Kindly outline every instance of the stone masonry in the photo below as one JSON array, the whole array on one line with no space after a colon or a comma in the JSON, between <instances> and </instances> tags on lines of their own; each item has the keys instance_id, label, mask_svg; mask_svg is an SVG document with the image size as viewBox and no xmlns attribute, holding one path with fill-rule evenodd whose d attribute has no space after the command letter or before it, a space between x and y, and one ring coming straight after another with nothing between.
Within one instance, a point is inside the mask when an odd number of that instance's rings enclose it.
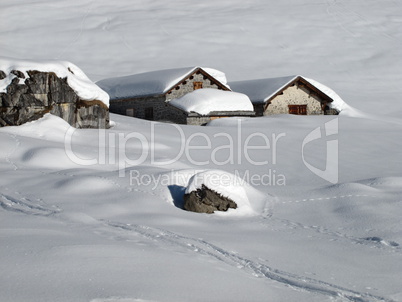
<instances>
[{"instance_id":1,"label":"stone masonry","mask_svg":"<svg viewBox=\"0 0 402 302\"><path fill-rule=\"evenodd\" d=\"M170 101L172 99L179 98L190 92L194 91L194 82L201 82L202 84L202 88L211 88L218 89L217 85L212 83L209 79L202 74L200 73L195 73L188 79L176 86L171 92L166 95L166 101Z\"/></svg>"},{"instance_id":2,"label":"stone masonry","mask_svg":"<svg viewBox=\"0 0 402 302\"><path fill-rule=\"evenodd\" d=\"M315 95L309 93L307 89L294 85L284 90L282 95L279 95L274 98L268 106L263 115L281 114L285 114L289 113L288 105L300 105L307 104L307 115L317 115L324 114L321 106L321 102L320 98Z\"/></svg>"}]
</instances>

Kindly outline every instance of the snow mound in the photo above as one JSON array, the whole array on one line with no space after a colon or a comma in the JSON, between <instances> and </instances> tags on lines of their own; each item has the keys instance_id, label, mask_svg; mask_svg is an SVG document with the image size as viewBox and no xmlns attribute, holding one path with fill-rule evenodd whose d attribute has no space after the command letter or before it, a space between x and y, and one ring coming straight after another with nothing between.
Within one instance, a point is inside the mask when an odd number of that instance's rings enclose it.
<instances>
[{"instance_id":1,"label":"snow mound","mask_svg":"<svg viewBox=\"0 0 402 302\"><path fill-rule=\"evenodd\" d=\"M73 196L77 195L79 196L83 194L106 194L115 187L112 182L108 180L98 176L84 176L76 175L73 177L68 179L64 179L58 182L54 185L57 190Z\"/></svg>"},{"instance_id":2,"label":"snow mound","mask_svg":"<svg viewBox=\"0 0 402 302\"><path fill-rule=\"evenodd\" d=\"M9 133L15 134L21 136L36 138L40 138L46 140L58 142L64 142L66 132L72 127L65 121L61 118L51 114L47 113L41 118L32 122L28 122L22 125L18 126L13 126L2 128L2 131Z\"/></svg>"},{"instance_id":3,"label":"snow mound","mask_svg":"<svg viewBox=\"0 0 402 302\"><path fill-rule=\"evenodd\" d=\"M34 70L42 72L52 72L61 78L67 78L67 82L69 85L82 100L89 101L99 100L109 107L109 95L95 84L86 76L82 70L72 63L64 61L30 61L20 60L16 61L4 58L0 58L0 70L6 72L6 78L0 81L0 92L6 92L7 87L16 76L11 71L16 70L20 71L24 74L25 78L29 78L27 72Z\"/></svg>"},{"instance_id":4,"label":"snow mound","mask_svg":"<svg viewBox=\"0 0 402 302\"><path fill-rule=\"evenodd\" d=\"M185 191L186 194L201 188L203 184L210 189L234 201L238 205L237 209L230 209L226 212L215 212L215 214L225 215L227 214L239 216L243 216L254 215L261 211L266 201L267 196L249 185L249 184L236 175L220 170L207 170L195 174L191 177Z\"/></svg>"},{"instance_id":5,"label":"snow mound","mask_svg":"<svg viewBox=\"0 0 402 302\"><path fill-rule=\"evenodd\" d=\"M73 168L79 166L70 160L66 154L64 150L58 147L37 147L35 148L30 148L23 153L21 157L21 160L24 164L26 166L45 169L58 169Z\"/></svg>"},{"instance_id":6,"label":"snow mound","mask_svg":"<svg viewBox=\"0 0 402 302\"><path fill-rule=\"evenodd\" d=\"M229 91L225 91L209 88L205 88L203 89L199 89L185 95L183 97L171 100L170 104L187 112L193 112L205 115L209 114L210 112L227 111L253 111L253 106L249 98L245 94Z\"/></svg>"}]
</instances>

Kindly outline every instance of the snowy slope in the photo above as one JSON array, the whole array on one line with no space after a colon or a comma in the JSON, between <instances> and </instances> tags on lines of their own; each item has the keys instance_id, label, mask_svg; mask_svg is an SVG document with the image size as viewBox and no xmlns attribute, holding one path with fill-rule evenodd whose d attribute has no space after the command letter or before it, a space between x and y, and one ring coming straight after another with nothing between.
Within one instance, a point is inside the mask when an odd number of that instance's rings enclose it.
<instances>
[{"instance_id":1,"label":"snowy slope","mask_svg":"<svg viewBox=\"0 0 402 302\"><path fill-rule=\"evenodd\" d=\"M339 184L333 185L313 174L305 165L298 150L309 132L333 119L326 116L309 118L293 116L253 119L223 119L208 127L180 126L156 123L113 115L116 126L104 133L93 130L74 130L58 118L48 115L42 120L21 126L0 129L1 151L0 169L3 176L0 180L1 289L3 301L138 301L228 301L266 301L267 297L275 301L401 301L402 295L400 289L402 232L400 198L402 191L401 156L402 142L395 139L402 130L402 125L383 121L339 117ZM194 174L215 169L227 171L246 181L255 189L247 189L248 203L243 210L253 208L253 216L249 211L231 212L214 215L189 213L182 210L182 197ZM317 166L325 164L325 141L318 141L305 149L306 160ZM284 135L278 141L275 162L273 150L251 148L246 152L243 146L262 146L260 138ZM229 137L233 139L234 150L228 149ZM206 139L211 138L210 151Z\"/></svg>"},{"instance_id":2,"label":"snowy slope","mask_svg":"<svg viewBox=\"0 0 402 302\"><path fill-rule=\"evenodd\" d=\"M3 56L36 61L56 59L73 62L94 80L182 66L210 66L225 72L229 81L302 74L330 87L348 104L364 113L359 116L278 116L258 118L232 118L213 121L208 127L180 126L111 115L116 126L108 130L72 129L61 119L48 115L38 121L21 126L0 129L0 300L5 302L46 301L110 302L169 301L402 301L401 281L402 226L401 222L402 168L401 71L401 3L397 1L309 1L200 1L189 5L183 1L50 1L5 1L1 3L0 49ZM210 173L217 170L228 172L249 182L247 196L254 215L232 212L210 215L182 211L183 194L195 173ZM335 185L325 179L325 170L336 169L339 175Z\"/></svg>"}]
</instances>

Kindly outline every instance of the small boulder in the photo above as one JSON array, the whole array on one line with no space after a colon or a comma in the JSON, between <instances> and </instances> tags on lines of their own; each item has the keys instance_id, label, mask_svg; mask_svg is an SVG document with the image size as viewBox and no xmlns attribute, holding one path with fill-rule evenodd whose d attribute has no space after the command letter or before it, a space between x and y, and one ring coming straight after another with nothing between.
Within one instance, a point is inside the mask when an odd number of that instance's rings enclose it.
<instances>
[{"instance_id":1,"label":"small boulder","mask_svg":"<svg viewBox=\"0 0 402 302\"><path fill-rule=\"evenodd\" d=\"M210 214L216 211L226 211L230 208L236 209L238 204L229 198L224 196L202 184L201 187L191 192L184 195L184 210L200 213L206 213Z\"/></svg>"}]
</instances>

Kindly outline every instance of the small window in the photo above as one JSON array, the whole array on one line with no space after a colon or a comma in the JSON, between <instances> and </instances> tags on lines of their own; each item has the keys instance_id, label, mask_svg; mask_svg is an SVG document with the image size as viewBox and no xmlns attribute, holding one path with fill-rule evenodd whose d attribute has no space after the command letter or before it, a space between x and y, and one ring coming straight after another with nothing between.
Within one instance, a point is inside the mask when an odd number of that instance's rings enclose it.
<instances>
[{"instance_id":1,"label":"small window","mask_svg":"<svg viewBox=\"0 0 402 302\"><path fill-rule=\"evenodd\" d=\"M201 89L203 88L203 82L193 82L194 90Z\"/></svg>"},{"instance_id":2,"label":"small window","mask_svg":"<svg viewBox=\"0 0 402 302\"><path fill-rule=\"evenodd\" d=\"M153 107L147 107L149 108L145 108L145 119L149 120L153 120L154 118L154 116Z\"/></svg>"},{"instance_id":3,"label":"small window","mask_svg":"<svg viewBox=\"0 0 402 302\"><path fill-rule=\"evenodd\" d=\"M131 109L126 109L126 116L134 117L134 109L130 108Z\"/></svg>"},{"instance_id":4,"label":"small window","mask_svg":"<svg viewBox=\"0 0 402 302\"><path fill-rule=\"evenodd\" d=\"M307 105L288 105L289 109L289 114L300 115L307 115Z\"/></svg>"}]
</instances>

